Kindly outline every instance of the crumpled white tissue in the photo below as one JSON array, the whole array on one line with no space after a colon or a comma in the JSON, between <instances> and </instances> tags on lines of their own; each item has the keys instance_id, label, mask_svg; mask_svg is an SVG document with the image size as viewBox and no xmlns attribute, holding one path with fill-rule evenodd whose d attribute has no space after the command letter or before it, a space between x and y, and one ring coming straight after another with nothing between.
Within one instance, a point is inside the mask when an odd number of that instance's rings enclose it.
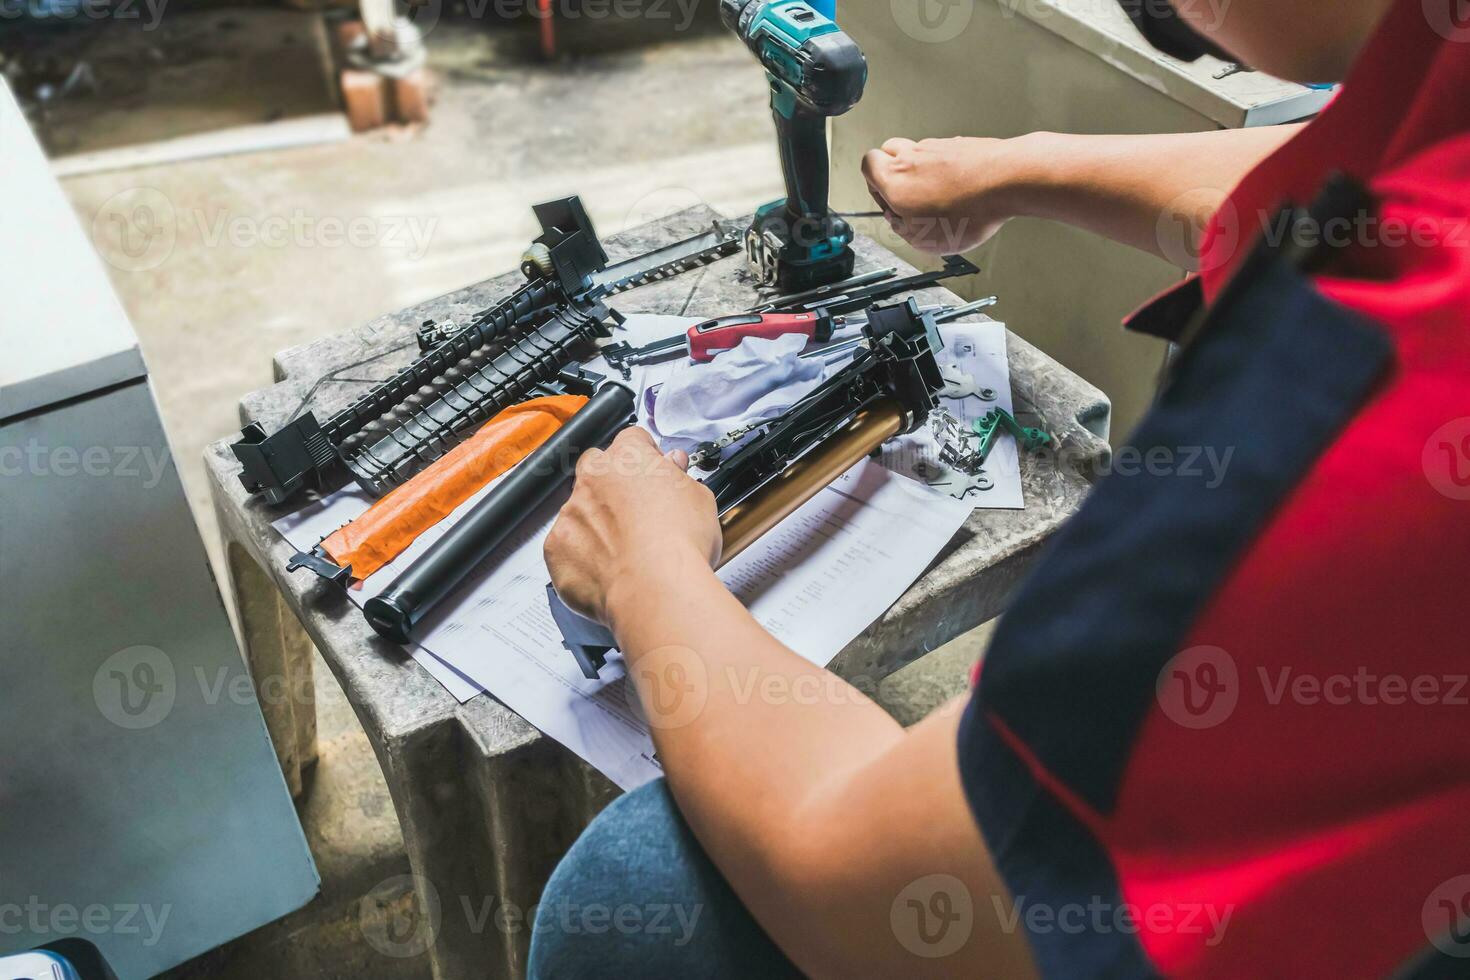
<instances>
[{"instance_id":1,"label":"crumpled white tissue","mask_svg":"<svg viewBox=\"0 0 1470 980\"><path fill-rule=\"evenodd\" d=\"M825 366L820 358L800 358L808 339L797 333L773 339L747 338L733 349L718 355L708 364L686 364L654 392L651 424L664 449L690 449L702 442L715 440L743 424L781 414L822 382Z\"/></svg>"}]
</instances>

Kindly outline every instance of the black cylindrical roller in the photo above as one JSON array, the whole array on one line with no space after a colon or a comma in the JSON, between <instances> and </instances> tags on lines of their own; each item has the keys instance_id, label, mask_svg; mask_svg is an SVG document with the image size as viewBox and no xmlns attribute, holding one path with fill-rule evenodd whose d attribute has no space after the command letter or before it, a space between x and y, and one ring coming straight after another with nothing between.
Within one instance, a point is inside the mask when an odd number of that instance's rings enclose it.
<instances>
[{"instance_id":1,"label":"black cylindrical roller","mask_svg":"<svg viewBox=\"0 0 1470 980\"><path fill-rule=\"evenodd\" d=\"M573 475L576 461L584 451L604 445L633 419L636 396L631 388L609 381L547 441L517 466L457 524L376 597L365 603L364 612L369 624L384 637L406 644L415 625L540 505Z\"/></svg>"}]
</instances>

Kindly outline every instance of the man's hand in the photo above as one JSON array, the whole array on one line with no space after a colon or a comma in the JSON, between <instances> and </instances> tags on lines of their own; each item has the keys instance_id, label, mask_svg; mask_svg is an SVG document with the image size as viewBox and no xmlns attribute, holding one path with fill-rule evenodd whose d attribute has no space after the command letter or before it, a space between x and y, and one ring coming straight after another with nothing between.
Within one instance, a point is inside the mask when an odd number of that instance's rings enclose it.
<instances>
[{"instance_id":1,"label":"man's hand","mask_svg":"<svg viewBox=\"0 0 1470 980\"><path fill-rule=\"evenodd\" d=\"M574 490L547 537L543 551L559 596L576 612L610 625L617 591L650 587L662 580L661 572L701 565L707 569L718 560L722 539L711 491L685 473L689 461L683 452L662 455L647 432L632 426L618 435L607 451L590 450L578 461Z\"/></svg>"},{"instance_id":2,"label":"man's hand","mask_svg":"<svg viewBox=\"0 0 1470 980\"><path fill-rule=\"evenodd\" d=\"M1005 194L1016 177L1019 158L1011 140L956 137L915 141L896 137L864 155L862 170L869 189L894 231L916 248L934 254L956 254L983 244L1015 213Z\"/></svg>"}]
</instances>

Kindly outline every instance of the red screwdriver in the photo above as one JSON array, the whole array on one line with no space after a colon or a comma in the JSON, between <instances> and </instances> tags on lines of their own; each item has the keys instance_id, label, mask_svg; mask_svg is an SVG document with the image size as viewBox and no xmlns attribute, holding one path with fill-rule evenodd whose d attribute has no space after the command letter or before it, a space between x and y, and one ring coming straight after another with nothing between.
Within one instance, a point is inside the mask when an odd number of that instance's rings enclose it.
<instances>
[{"instance_id":1,"label":"red screwdriver","mask_svg":"<svg viewBox=\"0 0 1470 980\"><path fill-rule=\"evenodd\" d=\"M836 320L821 310L793 313L742 313L707 320L690 327L686 332L636 348L624 342L603 346L602 355L627 378L633 366L663 362L683 355L698 363L708 363L718 354L736 347L747 337L773 339L790 334L801 334L810 342L822 343L832 338L834 327L846 326L845 317Z\"/></svg>"},{"instance_id":2,"label":"red screwdriver","mask_svg":"<svg viewBox=\"0 0 1470 980\"><path fill-rule=\"evenodd\" d=\"M689 328L686 335L688 356L692 362L701 363L713 360L716 355L735 348L746 338L776 339L785 335L799 334L805 337L807 343L823 343L832 338L833 318L814 312L796 313L748 313L731 315L704 321Z\"/></svg>"}]
</instances>

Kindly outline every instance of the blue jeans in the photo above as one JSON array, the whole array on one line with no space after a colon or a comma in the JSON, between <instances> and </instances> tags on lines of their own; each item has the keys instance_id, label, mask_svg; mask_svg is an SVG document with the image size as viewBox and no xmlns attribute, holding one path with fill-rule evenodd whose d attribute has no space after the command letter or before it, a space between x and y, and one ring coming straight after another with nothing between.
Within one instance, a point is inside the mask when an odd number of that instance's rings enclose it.
<instances>
[{"instance_id":1,"label":"blue jeans","mask_svg":"<svg viewBox=\"0 0 1470 980\"><path fill-rule=\"evenodd\" d=\"M558 865L546 887L534 921L528 971L529 980L576 980L594 977L705 978L800 978L799 972L764 933L701 848L679 812L663 779L620 797L592 822Z\"/></svg>"}]
</instances>

